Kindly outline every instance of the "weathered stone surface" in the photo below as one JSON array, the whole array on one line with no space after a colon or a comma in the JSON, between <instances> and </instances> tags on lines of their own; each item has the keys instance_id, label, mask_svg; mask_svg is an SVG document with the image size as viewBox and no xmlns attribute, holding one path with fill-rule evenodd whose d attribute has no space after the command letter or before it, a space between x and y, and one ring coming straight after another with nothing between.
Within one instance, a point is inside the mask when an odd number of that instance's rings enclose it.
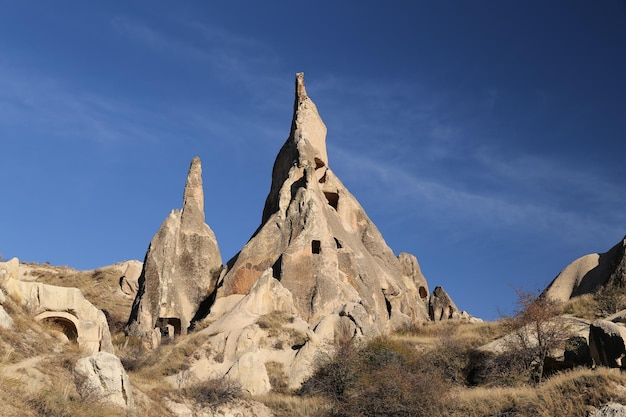
<instances>
[{"instance_id":1,"label":"weathered stone surface","mask_svg":"<svg viewBox=\"0 0 626 417\"><path fill-rule=\"evenodd\" d=\"M251 395L257 395L264 394L270 391L271 386L264 362L255 352L247 352L240 356L235 363L227 373L226 376L235 380L241 384L242 389Z\"/></svg>"},{"instance_id":2,"label":"weathered stone surface","mask_svg":"<svg viewBox=\"0 0 626 417\"><path fill-rule=\"evenodd\" d=\"M270 409L262 403L248 399L236 399L223 404L215 405L210 405L190 404L189 400L186 404L176 402L166 399L166 404L169 410L177 417L273 417L274 415Z\"/></svg>"},{"instance_id":3,"label":"weathered stone surface","mask_svg":"<svg viewBox=\"0 0 626 417\"><path fill-rule=\"evenodd\" d=\"M601 254L590 254L579 258L563 269L545 290L544 294L557 301L566 301L579 295L597 292L602 288L610 285L621 287L626 283L626 259L625 255L626 237L624 239L608 251Z\"/></svg>"},{"instance_id":4,"label":"weathered stone surface","mask_svg":"<svg viewBox=\"0 0 626 417\"><path fill-rule=\"evenodd\" d=\"M143 264L138 261L127 261L125 270L122 277L120 279L120 290L125 294L129 296L135 297L138 291L139 287L139 278L141 274L143 268Z\"/></svg>"},{"instance_id":5,"label":"weathered stone surface","mask_svg":"<svg viewBox=\"0 0 626 417\"><path fill-rule=\"evenodd\" d=\"M7 329L12 327L13 325L13 320L10 316L5 310L1 304L0 307L0 327Z\"/></svg>"},{"instance_id":6,"label":"weathered stone surface","mask_svg":"<svg viewBox=\"0 0 626 417\"><path fill-rule=\"evenodd\" d=\"M13 323L13 320L8 313L7 313L2 305L5 301L5 296L2 290L0 288L0 327L7 329L8 328L12 327Z\"/></svg>"},{"instance_id":7,"label":"weathered stone surface","mask_svg":"<svg viewBox=\"0 0 626 417\"><path fill-rule=\"evenodd\" d=\"M106 318L103 312L86 300L79 289L68 287L61 287L34 282L26 282L11 278L20 276L18 260L15 258L6 263L0 263L0 288L15 300L27 308L34 316L34 320L50 320L55 322L63 328L70 339L76 340L82 350L88 354L94 354L100 351L113 352L111 337Z\"/></svg>"},{"instance_id":8,"label":"weathered stone surface","mask_svg":"<svg viewBox=\"0 0 626 417\"><path fill-rule=\"evenodd\" d=\"M597 410L590 415L590 417L626 417L626 406L618 403L608 403Z\"/></svg>"},{"instance_id":9,"label":"weathered stone surface","mask_svg":"<svg viewBox=\"0 0 626 417\"><path fill-rule=\"evenodd\" d=\"M428 284L422 272L417 259L414 255L407 253L401 252L398 257L403 275L411 279L414 283L418 291L419 298L426 301L428 300L429 292Z\"/></svg>"},{"instance_id":10,"label":"weathered stone surface","mask_svg":"<svg viewBox=\"0 0 626 417\"><path fill-rule=\"evenodd\" d=\"M104 352L100 352L95 355L82 358L77 361L75 368L77 386L80 394L84 397L94 398L124 407L130 408L134 408L134 403L130 381L118 357L110 353Z\"/></svg>"},{"instance_id":11,"label":"weathered stone surface","mask_svg":"<svg viewBox=\"0 0 626 417\"><path fill-rule=\"evenodd\" d=\"M456 318L459 316L459 310L445 290L441 286L436 286L429 298L429 315L431 320L436 321L446 320Z\"/></svg>"},{"instance_id":12,"label":"weathered stone surface","mask_svg":"<svg viewBox=\"0 0 626 417\"><path fill-rule=\"evenodd\" d=\"M139 286L127 327L127 333L142 336L150 339L155 328L161 329L162 334L178 334L186 332L201 302L208 297L215 288L216 280L213 275L221 268L222 261L217 242L213 232L205 222L204 209L204 200L201 175L202 171L199 158L193 158L185 187L182 210L172 211L150 243L139 279Z\"/></svg>"},{"instance_id":13,"label":"weathered stone surface","mask_svg":"<svg viewBox=\"0 0 626 417\"><path fill-rule=\"evenodd\" d=\"M589 335L589 349L591 357L596 364L614 368L626 368L626 363L623 363L623 359L626 355L626 328L618 324L605 320L597 320L590 324Z\"/></svg>"},{"instance_id":14,"label":"weathered stone surface","mask_svg":"<svg viewBox=\"0 0 626 417\"><path fill-rule=\"evenodd\" d=\"M412 277L405 277L399 262L363 209L330 169L326 146L326 128L314 104L307 95L302 74L296 76L296 94L291 133L278 155L273 168L271 189L266 201L261 226L241 251L228 264L228 268L217 294L218 298L247 293L266 270L272 267L274 277L293 294L296 309L301 317L312 325L334 312L353 308L348 306L359 305L362 310L357 332L366 332L365 337L371 337L413 323L427 320L427 314Z\"/></svg>"}]
</instances>

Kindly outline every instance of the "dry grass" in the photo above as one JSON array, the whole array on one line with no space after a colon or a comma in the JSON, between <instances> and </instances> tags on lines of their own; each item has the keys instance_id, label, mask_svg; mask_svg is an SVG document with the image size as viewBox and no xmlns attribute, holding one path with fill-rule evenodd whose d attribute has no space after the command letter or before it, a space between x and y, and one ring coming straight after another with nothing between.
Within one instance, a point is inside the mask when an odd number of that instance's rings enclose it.
<instances>
[{"instance_id":1,"label":"dry grass","mask_svg":"<svg viewBox=\"0 0 626 417\"><path fill-rule=\"evenodd\" d=\"M599 317L599 309L598 302L592 294L584 294L586 295L579 296L564 303L561 308L561 314L570 314L577 317L589 320L594 320Z\"/></svg>"},{"instance_id":2,"label":"dry grass","mask_svg":"<svg viewBox=\"0 0 626 417\"><path fill-rule=\"evenodd\" d=\"M453 337L458 344L466 348L471 348L480 346L488 343L506 334L507 328L502 321L475 323L469 323L461 321L441 321L437 322L429 322L408 328L392 335L390 338L419 346L428 347L432 347L437 345L442 337Z\"/></svg>"},{"instance_id":3,"label":"dry grass","mask_svg":"<svg viewBox=\"0 0 626 417\"><path fill-rule=\"evenodd\" d=\"M621 400L618 386L626 384L626 378L617 371L602 368L594 371L587 369L581 369L564 373L553 377L535 387L487 388L458 389L450 394L447 402L446 415L453 417L478 417L496 415L503 415L537 417L584 416L593 407L597 407L610 401Z\"/></svg>"},{"instance_id":4,"label":"dry grass","mask_svg":"<svg viewBox=\"0 0 626 417\"><path fill-rule=\"evenodd\" d=\"M276 393L270 393L255 399L263 403L271 409L276 417L291 417L295 416L304 417L318 417L328 415L332 406L330 402L324 398L315 396L311 397L306 397Z\"/></svg>"}]
</instances>

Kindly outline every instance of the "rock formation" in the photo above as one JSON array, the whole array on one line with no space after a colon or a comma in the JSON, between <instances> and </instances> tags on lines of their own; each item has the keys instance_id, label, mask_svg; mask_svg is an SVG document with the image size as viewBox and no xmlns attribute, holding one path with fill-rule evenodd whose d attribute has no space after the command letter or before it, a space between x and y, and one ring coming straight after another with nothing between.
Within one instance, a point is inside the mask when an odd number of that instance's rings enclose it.
<instances>
[{"instance_id":1,"label":"rock formation","mask_svg":"<svg viewBox=\"0 0 626 417\"><path fill-rule=\"evenodd\" d=\"M544 295L558 301L566 301L572 298L583 294L594 293L605 287L613 286L624 287L626 283L626 258L625 254L626 244L626 237L607 252L600 254L590 254L579 258L563 269L544 291Z\"/></svg>"},{"instance_id":2,"label":"rock formation","mask_svg":"<svg viewBox=\"0 0 626 417\"><path fill-rule=\"evenodd\" d=\"M626 355L626 327L607 320L597 320L590 324L589 333L589 349L591 357L596 364L614 368L626 368L626 363L623 363L623 359Z\"/></svg>"},{"instance_id":3,"label":"rock formation","mask_svg":"<svg viewBox=\"0 0 626 417\"><path fill-rule=\"evenodd\" d=\"M243 249L229 262L227 272L220 283L217 298L238 294L246 294L265 271L271 268L274 278L293 294L296 309L301 317L310 324L315 324L333 314L353 320L356 335L370 337L417 322L427 320L428 316L413 277L406 276L400 263L357 201L330 169L326 146L326 127L318 113L315 105L306 93L303 74L296 76L296 95L290 136L280 150L273 167L271 188L264 207L261 225Z\"/></svg>"},{"instance_id":4,"label":"rock formation","mask_svg":"<svg viewBox=\"0 0 626 417\"><path fill-rule=\"evenodd\" d=\"M158 345L161 335L185 334L201 302L209 296L215 287L214 274L219 272L222 262L217 242L213 232L205 222L201 162L196 156L192 161L185 187L182 210L173 210L163 223L155 236L151 240L139 279L139 286L127 327L127 334L152 337L153 345Z\"/></svg>"},{"instance_id":5,"label":"rock formation","mask_svg":"<svg viewBox=\"0 0 626 417\"><path fill-rule=\"evenodd\" d=\"M113 353L110 333L105 315L85 298L78 288L62 287L33 282L20 281L20 264L16 257L8 262L0 264L0 288L9 296L27 308L37 321L52 321L61 327L70 340L76 341L83 352L92 355L100 351Z\"/></svg>"},{"instance_id":6,"label":"rock formation","mask_svg":"<svg viewBox=\"0 0 626 417\"><path fill-rule=\"evenodd\" d=\"M82 358L78 360L75 366L75 379L77 379L77 383L79 394L84 398L95 399L112 403L125 408L134 408L134 403L131 385L129 378L118 357L110 353L100 352L95 355Z\"/></svg>"}]
</instances>

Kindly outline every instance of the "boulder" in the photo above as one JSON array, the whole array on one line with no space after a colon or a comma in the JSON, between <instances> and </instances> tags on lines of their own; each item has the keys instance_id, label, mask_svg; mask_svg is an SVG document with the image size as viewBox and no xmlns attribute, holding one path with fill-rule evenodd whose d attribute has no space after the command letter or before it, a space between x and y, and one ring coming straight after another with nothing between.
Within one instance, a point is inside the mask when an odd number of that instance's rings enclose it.
<instances>
[{"instance_id":1,"label":"boulder","mask_svg":"<svg viewBox=\"0 0 626 417\"><path fill-rule=\"evenodd\" d=\"M227 377L237 381L241 386L243 390L251 395L259 395L267 393L271 390L271 386L264 362L255 352L247 352L239 357L235 363L226 374Z\"/></svg>"},{"instance_id":2,"label":"boulder","mask_svg":"<svg viewBox=\"0 0 626 417\"><path fill-rule=\"evenodd\" d=\"M592 360L597 364L613 368L626 368L626 364L621 361L626 355L626 328L620 325L607 320L597 320L590 324L589 335L589 349Z\"/></svg>"},{"instance_id":3,"label":"boulder","mask_svg":"<svg viewBox=\"0 0 626 417\"><path fill-rule=\"evenodd\" d=\"M7 329L12 327L13 323L13 321L9 314L7 313L2 305L3 304L5 303L6 299L4 294L2 290L0 288L0 327Z\"/></svg>"},{"instance_id":4,"label":"boulder","mask_svg":"<svg viewBox=\"0 0 626 417\"><path fill-rule=\"evenodd\" d=\"M139 278L141 274L143 268L143 264L139 261L130 261L126 262L126 266L127 265L122 276L119 283L121 291L128 296L135 297L138 291L139 287Z\"/></svg>"},{"instance_id":5,"label":"boulder","mask_svg":"<svg viewBox=\"0 0 626 417\"><path fill-rule=\"evenodd\" d=\"M82 398L95 399L112 403L123 407L130 408L134 407L131 384L129 379L118 357L110 353L104 352L100 352L95 355L82 358L78 360L75 366L75 376L77 388Z\"/></svg>"},{"instance_id":6,"label":"boulder","mask_svg":"<svg viewBox=\"0 0 626 417\"><path fill-rule=\"evenodd\" d=\"M563 302L583 294L594 293L608 286L623 287L626 282L626 259L625 255L626 237L608 251L604 253L589 254L577 259L563 269L545 289L544 294L557 301Z\"/></svg>"},{"instance_id":7,"label":"boulder","mask_svg":"<svg viewBox=\"0 0 626 417\"><path fill-rule=\"evenodd\" d=\"M205 222L201 162L197 157L192 160L185 187L182 210L173 210L163 223L155 236L151 240L138 282L139 286L126 329L126 333L151 339L155 330L161 333L154 339L158 341L160 335L172 336L186 333L200 305L215 289L216 277L221 268L222 260L214 233Z\"/></svg>"},{"instance_id":8,"label":"boulder","mask_svg":"<svg viewBox=\"0 0 626 417\"><path fill-rule=\"evenodd\" d=\"M429 316L432 321L436 321L447 320L461 317L461 313L451 298L443 288L437 285L429 297Z\"/></svg>"},{"instance_id":9,"label":"boulder","mask_svg":"<svg viewBox=\"0 0 626 417\"><path fill-rule=\"evenodd\" d=\"M8 313L7 313L2 305L0 305L0 327L7 329L11 328L13 325L13 320Z\"/></svg>"},{"instance_id":10,"label":"boulder","mask_svg":"<svg viewBox=\"0 0 626 417\"><path fill-rule=\"evenodd\" d=\"M590 414L590 417L626 417L626 406L621 404L612 402L607 404L603 406L599 409Z\"/></svg>"},{"instance_id":11,"label":"boulder","mask_svg":"<svg viewBox=\"0 0 626 417\"><path fill-rule=\"evenodd\" d=\"M273 276L292 294L298 314L312 326L336 311L350 309L354 305L360 305L358 332L370 338L429 318L415 283L416 269L404 276L401 264L358 202L330 169L326 145L326 128L313 102L307 95L304 84L304 77L301 73L296 75L296 89L293 119L290 136L280 150L273 167L271 187L264 208L260 227L240 252L228 262L227 269L218 287L217 299L235 294L247 294L268 268L272 269Z\"/></svg>"}]
</instances>

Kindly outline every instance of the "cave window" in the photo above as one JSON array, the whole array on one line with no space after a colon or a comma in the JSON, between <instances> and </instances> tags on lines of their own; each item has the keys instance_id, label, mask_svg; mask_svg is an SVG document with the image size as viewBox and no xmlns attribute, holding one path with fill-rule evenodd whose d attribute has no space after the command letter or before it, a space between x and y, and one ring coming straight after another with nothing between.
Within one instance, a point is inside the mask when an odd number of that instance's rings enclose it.
<instances>
[{"instance_id":1,"label":"cave window","mask_svg":"<svg viewBox=\"0 0 626 417\"><path fill-rule=\"evenodd\" d=\"M315 166L315 168L316 170L321 168L325 166L325 163L321 160L318 158L314 158Z\"/></svg>"},{"instance_id":2,"label":"cave window","mask_svg":"<svg viewBox=\"0 0 626 417\"><path fill-rule=\"evenodd\" d=\"M178 318L158 318L157 322L155 327L159 328L162 336L169 337L179 336L181 333L181 320Z\"/></svg>"},{"instance_id":3,"label":"cave window","mask_svg":"<svg viewBox=\"0 0 626 417\"><path fill-rule=\"evenodd\" d=\"M383 292L383 296L385 301L386 309L388 314L388 318L391 318L392 308L390 301L387 298Z\"/></svg>"},{"instance_id":4,"label":"cave window","mask_svg":"<svg viewBox=\"0 0 626 417\"><path fill-rule=\"evenodd\" d=\"M313 254L320 254L321 250L321 241L317 240L313 240L311 244L312 255Z\"/></svg>"},{"instance_id":5,"label":"cave window","mask_svg":"<svg viewBox=\"0 0 626 417\"><path fill-rule=\"evenodd\" d=\"M427 296L427 292L424 286L420 286L418 292L419 290L419 295L421 299L425 299Z\"/></svg>"},{"instance_id":6,"label":"cave window","mask_svg":"<svg viewBox=\"0 0 626 417\"><path fill-rule=\"evenodd\" d=\"M332 192L324 192L324 194L327 200L328 204L336 210L337 210L339 197L338 193Z\"/></svg>"}]
</instances>

